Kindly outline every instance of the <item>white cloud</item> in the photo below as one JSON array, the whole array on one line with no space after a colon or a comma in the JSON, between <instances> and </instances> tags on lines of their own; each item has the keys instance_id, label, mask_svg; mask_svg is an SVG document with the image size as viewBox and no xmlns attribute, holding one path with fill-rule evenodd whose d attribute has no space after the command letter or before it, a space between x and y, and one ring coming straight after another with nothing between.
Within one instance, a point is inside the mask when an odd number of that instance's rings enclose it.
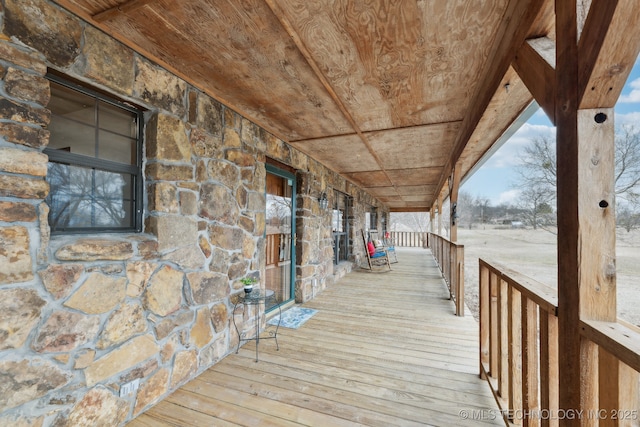
<instances>
[{"instance_id":1,"label":"white cloud","mask_svg":"<svg viewBox=\"0 0 640 427\"><path fill-rule=\"evenodd\" d=\"M533 139L540 136L555 138L555 127L545 125L525 123L503 146L498 149L486 163L483 167L490 168L507 168L515 166L519 164L519 154L526 145Z\"/></svg>"},{"instance_id":2,"label":"white cloud","mask_svg":"<svg viewBox=\"0 0 640 427\"><path fill-rule=\"evenodd\" d=\"M640 78L637 78L629 83L631 90L629 94L625 95L621 95L618 100L619 103L640 103Z\"/></svg>"},{"instance_id":3,"label":"white cloud","mask_svg":"<svg viewBox=\"0 0 640 427\"><path fill-rule=\"evenodd\" d=\"M633 125L637 128L640 128L640 112L636 112L624 113L625 114L616 113L615 118L615 122L616 126L625 125Z\"/></svg>"},{"instance_id":4,"label":"white cloud","mask_svg":"<svg viewBox=\"0 0 640 427\"><path fill-rule=\"evenodd\" d=\"M494 205L496 206L501 204L514 205L519 196L521 190L517 189L511 189L513 190L508 190L500 193L495 201Z\"/></svg>"}]
</instances>

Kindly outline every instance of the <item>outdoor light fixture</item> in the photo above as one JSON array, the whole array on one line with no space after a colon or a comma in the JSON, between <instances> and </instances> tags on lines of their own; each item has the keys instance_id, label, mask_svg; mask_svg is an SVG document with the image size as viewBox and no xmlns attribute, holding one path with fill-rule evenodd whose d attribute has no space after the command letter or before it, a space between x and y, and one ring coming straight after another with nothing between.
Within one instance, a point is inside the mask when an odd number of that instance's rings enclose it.
<instances>
[{"instance_id":1,"label":"outdoor light fixture","mask_svg":"<svg viewBox=\"0 0 640 427\"><path fill-rule=\"evenodd\" d=\"M328 206L328 201L327 196L325 192L322 192L318 199L319 205L322 210L326 210Z\"/></svg>"}]
</instances>

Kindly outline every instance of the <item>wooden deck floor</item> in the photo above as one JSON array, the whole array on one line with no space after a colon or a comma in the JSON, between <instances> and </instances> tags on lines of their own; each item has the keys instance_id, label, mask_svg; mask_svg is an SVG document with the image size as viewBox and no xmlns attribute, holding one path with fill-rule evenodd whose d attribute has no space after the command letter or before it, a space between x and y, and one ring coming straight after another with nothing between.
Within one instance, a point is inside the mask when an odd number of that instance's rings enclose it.
<instances>
[{"instance_id":1,"label":"wooden deck floor","mask_svg":"<svg viewBox=\"0 0 640 427\"><path fill-rule=\"evenodd\" d=\"M278 339L280 350L276 351L274 340L260 342L260 362L255 362L255 343L244 344L238 355L232 354L133 421L128 426L345 426L504 425L499 418L493 420L497 407L487 384L478 378L478 325L471 316L461 318L453 315L453 306L430 252L422 249L398 249L399 263L388 273L353 272L304 306L320 311L299 329L280 328Z\"/></svg>"}]
</instances>

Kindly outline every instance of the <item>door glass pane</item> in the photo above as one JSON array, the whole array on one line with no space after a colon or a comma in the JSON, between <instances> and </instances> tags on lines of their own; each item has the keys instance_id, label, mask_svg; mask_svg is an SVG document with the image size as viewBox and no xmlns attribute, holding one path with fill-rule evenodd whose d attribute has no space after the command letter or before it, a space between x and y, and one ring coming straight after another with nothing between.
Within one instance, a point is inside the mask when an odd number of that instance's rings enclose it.
<instances>
[{"instance_id":1,"label":"door glass pane","mask_svg":"<svg viewBox=\"0 0 640 427\"><path fill-rule=\"evenodd\" d=\"M291 300L292 296L291 264L292 260L292 236L293 232L292 209L293 184L292 180L268 173L267 178L266 213L266 289L275 291L276 304Z\"/></svg>"}]
</instances>

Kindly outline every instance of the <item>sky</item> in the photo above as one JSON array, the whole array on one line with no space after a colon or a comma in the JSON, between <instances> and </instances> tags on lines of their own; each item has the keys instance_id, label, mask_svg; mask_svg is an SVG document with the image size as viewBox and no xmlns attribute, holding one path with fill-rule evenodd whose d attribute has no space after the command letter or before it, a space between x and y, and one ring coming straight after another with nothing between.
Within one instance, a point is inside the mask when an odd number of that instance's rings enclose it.
<instances>
[{"instance_id":1,"label":"sky","mask_svg":"<svg viewBox=\"0 0 640 427\"><path fill-rule=\"evenodd\" d=\"M518 197L518 190L513 187L517 176L514 169L518 163L519 152L536 136L548 136L555 140L555 129L542 110L538 109L524 125L500 148L470 177L465 180L460 187L460 191L465 191L476 197L488 198L493 207L503 203L514 204ZM615 107L615 126L635 123L636 128L640 128L640 55L629 76L618 101Z\"/></svg>"}]
</instances>

